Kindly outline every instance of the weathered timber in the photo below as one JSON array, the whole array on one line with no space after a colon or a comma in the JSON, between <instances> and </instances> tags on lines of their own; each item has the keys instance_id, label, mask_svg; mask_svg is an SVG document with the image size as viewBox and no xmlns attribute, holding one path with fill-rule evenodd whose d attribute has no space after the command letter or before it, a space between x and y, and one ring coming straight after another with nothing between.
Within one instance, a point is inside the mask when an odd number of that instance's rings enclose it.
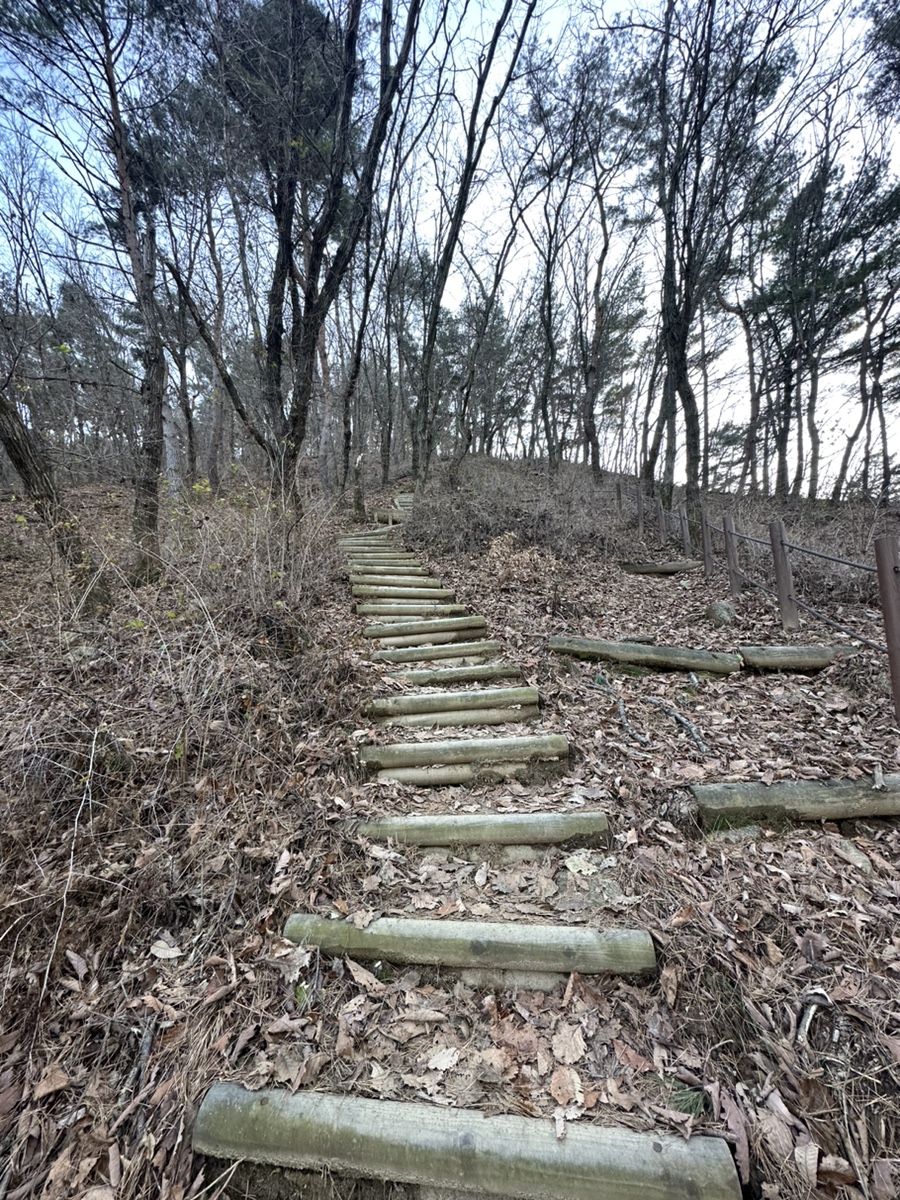
<instances>
[{"instance_id":1,"label":"weathered timber","mask_svg":"<svg viewBox=\"0 0 900 1200\"><path fill-rule=\"evenodd\" d=\"M454 594L452 589L408 587L399 587L392 585L380 584L382 585L352 585L352 593L353 597L362 597L392 599L424 599L428 600L447 599L453 600Z\"/></svg>"},{"instance_id":2,"label":"weathered timber","mask_svg":"<svg viewBox=\"0 0 900 1200\"><path fill-rule=\"evenodd\" d=\"M378 918L361 930L350 921L333 920L313 914L295 914L286 919L284 938L301 945L316 945L326 954L350 954L364 959L459 968L488 966L498 969L564 971L591 974L611 972L621 974L649 974L656 970L655 952L650 934L644 929L590 929L576 926L453 920L427 920L411 918Z\"/></svg>"},{"instance_id":3,"label":"weathered timber","mask_svg":"<svg viewBox=\"0 0 900 1200\"><path fill-rule=\"evenodd\" d=\"M374 700L369 706L368 713L374 717L385 717L398 715L483 708L506 707L517 705L535 706L540 702L538 689L530 687L520 687L409 694Z\"/></svg>"},{"instance_id":4,"label":"weathered timber","mask_svg":"<svg viewBox=\"0 0 900 1200\"><path fill-rule=\"evenodd\" d=\"M703 562L692 559L683 559L664 562L623 562L619 564L622 570L630 574L635 574L657 576L668 576L687 571L693 571L703 568Z\"/></svg>"},{"instance_id":5,"label":"weathered timber","mask_svg":"<svg viewBox=\"0 0 900 1200\"><path fill-rule=\"evenodd\" d=\"M426 646L442 646L451 643L464 642L473 635L484 631L476 627L459 630L445 630L413 635L381 636L378 640L380 646L390 648L412 648Z\"/></svg>"},{"instance_id":6,"label":"weathered timber","mask_svg":"<svg viewBox=\"0 0 900 1200\"><path fill-rule=\"evenodd\" d=\"M406 576L420 576L429 577L431 573L430 569L410 563L361 563L355 560L348 563L348 571L367 575ZM397 569L402 566L402 570Z\"/></svg>"},{"instance_id":7,"label":"weathered timber","mask_svg":"<svg viewBox=\"0 0 900 1200\"><path fill-rule=\"evenodd\" d=\"M200 1105L193 1133L193 1150L219 1159L249 1161L322 1173L391 1181L437 1189L438 1195L474 1194L527 1197L531 1200L740 1200L741 1191L729 1148L723 1139L636 1132L626 1128L569 1123L564 1140L556 1137L552 1122L514 1115L486 1116L478 1111L414 1103L282 1089L247 1091L234 1083L216 1083Z\"/></svg>"},{"instance_id":8,"label":"weathered timber","mask_svg":"<svg viewBox=\"0 0 900 1200\"><path fill-rule=\"evenodd\" d=\"M471 710L450 710L398 715L382 719L380 723L413 728L489 726L538 720L541 716L538 705L504 708L482 708Z\"/></svg>"},{"instance_id":9,"label":"weathered timber","mask_svg":"<svg viewBox=\"0 0 900 1200\"><path fill-rule=\"evenodd\" d=\"M531 770L528 763L511 761L493 764L461 764L437 767L398 767L377 771L375 778L380 782L389 782L421 787L456 786L477 782L482 783L505 781L527 777Z\"/></svg>"},{"instance_id":10,"label":"weathered timber","mask_svg":"<svg viewBox=\"0 0 900 1200\"><path fill-rule=\"evenodd\" d=\"M691 787L702 821L706 826L737 821L745 823L774 818L800 820L847 820L866 817L900 817L900 774L883 775L883 787L877 789L870 780L780 781L769 785L759 782L707 784Z\"/></svg>"},{"instance_id":11,"label":"weathered timber","mask_svg":"<svg viewBox=\"0 0 900 1200\"><path fill-rule=\"evenodd\" d=\"M606 813L599 811L580 811L568 813L554 813L502 814L498 813L406 816L360 823L356 828L358 835L374 840L391 839L400 844L424 846L482 845L516 845L524 843L536 845L562 845L573 842L583 845L606 847L611 839Z\"/></svg>"},{"instance_id":12,"label":"weathered timber","mask_svg":"<svg viewBox=\"0 0 900 1200\"><path fill-rule=\"evenodd\" d=\"M404 622L389 628L383 625L368 625L363 631L363 636L369 638L380 638L389 633L391 636L448 631L483 630L487 625L483 616L472 616L430 619Z\"/></svg>"},{"instance_id":13,"label":"weathered timber","mask_svg":"<svg viewBox=\"0 0 900 1200\"><path fill-rule=\"evenodd\" d=\"M819 646L749 646L739 645L737 650L747 668L762 671L780 671L795 672L818 671L830 666L840 658L851 656L858 651L851 645Z\"/></svg>"},{"instance_id":14,"label":"weathered timber","mask_svg":"<svg viewBox=\"0 0 900 1200\"><path fill-rule=\"evenodd\" d=\"M371 515L374 520L389 523L398 523L408 519L408 514L406 510L397 508L390 508L386 509L373 509Z\"/></svg>"},{"instance_id":15,"label":"weathered timber","mask_svg":"<svg viewBox=\"0 0 900 1200\"><path fill-rule=\"evenodd\" d=\"M471 739L363 746L360 750L360 761L370 768L442 765L478 762L494 762L506 759L520 761L542 758L562 758L568 755L568 742L563 735L546 734L526 737Z\"/></svg>"},{"instance_id":16,"label":"weathered timber","mask_svg":"<svg viewBox=\"0 0 900 1200\"><path fill-rule=\"evenodd\" d=\"M741 669L741 660L738 655L677 647L653 646L585 638L550 637L547 647L553 652L580 658L619 662L644 666L652 669L696 671L724 674L736 672Z\"/></svg>"},{"instance_id":17,"label":"weathered timber","mask_svg":"<svg viewBox=\"0 0 900 1200\"><path fill-rule=\"evenodd\" d=\"M461 684L501 679L523 679L521 668L517 664L509 663L470 666L412 670L393 672L390 677L415 685L439 687L455 683Z\"/></svg>"},{"instance_id":18,"label":"weathered timber","mask_svg":"<svg viewBox=\"0 0 900 1200\"><path fill-rule=\"evenodd\" d=\"M467 610L465 605L453 603L430 604L426 601L414 602L400 602L393 603L364 603L355 605L355 611L358 615L369 616L394 617L409 619L415 617L449 615L464 615Z\"/></svg>"},{"instance_id":19,"label":"weathered timber","mask_svg":"<svg viewBox=\"0 0 900 1200\"><path fill-rule=\"evenodd\" d=\"M502 643L492 640L460 643L448 646L416 647L397 650L379 650L372 652L372 660L393 663L416 662L425 662L447 658L461 660L497 657L502 651Z\"/></svg>"},{"instance_id":20,"label":"weathered timber","mask_svg":"<svg viewBox=\"0 0 900 1200\"><path fill-rule=\"evenodd\" d=\"M350 585L359 586L371 585L380 586L389 586L399 588L433 589L440 590L443 586L440 580L432 577L428 574L423 577L417 576L409 576L399 573L390 575L350 574Z\"/></svg>"}]
</instances>

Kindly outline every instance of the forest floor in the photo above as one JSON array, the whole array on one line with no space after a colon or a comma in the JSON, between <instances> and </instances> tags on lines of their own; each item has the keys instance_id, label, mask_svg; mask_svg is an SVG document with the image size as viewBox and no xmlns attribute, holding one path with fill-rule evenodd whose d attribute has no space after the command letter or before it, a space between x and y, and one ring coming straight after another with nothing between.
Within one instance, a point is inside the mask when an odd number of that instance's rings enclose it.
<instances>
[{"instance_id":1,"label":"forest floor","mask_svg":"<svg viewBox=\"0 0 900 1200\"><path fill-rule=\"evenodd\" d=\"M688 785L702 781L855 778L900 769L885 659L867 648L818 675L683 676L571 662L546 652L552 633L618 638L643 634L667 644L728 650L738 643L831 642L831 632L810 620L799 634L783 635L769 599L754 591L741 598L734 625L714 628L704 616L710 601L727 599L724 572L707 583L699 574L660 579L624 575L617 559L672 557L610 509L601 536L577 542L565 511L517 521L472 487L425 502L404 536L542 692L541 730L566 733L576 752L562 775L544 782L427 791L365 781L352 753L359 740L386 737L362 716L378 682L333 542L348 513L312 502L286 553L266 504L252 492L173 505L167 519L167 569L159 584L134 590L119 579L113 609L102 617L74 617L53 586L44 540L21 501L0 502L0 781L3 850L0 891L0 1199L216 1196L226 1180L190 1151L192 1118L213 1079L326 1090L689 1134L697 1129L729 1140L753 1198L856 1197L890 1200L900 1191L900 926L900 827L889 820L703 833L695 822ZM291 911L338 915L364 925L379 914L645 926L654 936L662 969L652 983L572 977L555 992L496 992L418 970L376 970L303 952L280 937ZM586 805L607 810L614 838L608 851L549 851L531 862L402 851L356 837L352 819L420 811L566 811ZM872 589L823 571L820 601L837 619L875 641L881 637ZM113 563L127 547L126 496L91 489L78 496L83 523ZM828 546L861 556L854 525Z\"/></svg>"}]
</instances>

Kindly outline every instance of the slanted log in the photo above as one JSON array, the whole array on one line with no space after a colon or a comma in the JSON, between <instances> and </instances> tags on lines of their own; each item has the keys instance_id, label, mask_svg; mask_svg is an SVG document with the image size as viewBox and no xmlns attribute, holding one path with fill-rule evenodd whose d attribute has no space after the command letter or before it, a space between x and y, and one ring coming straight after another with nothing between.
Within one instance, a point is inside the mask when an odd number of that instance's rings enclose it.
<instances>
[{"instance_id":1,"label":"slanted log","mask_svg":"<svg viewBox=\"0 0 900 1200\"><path fill-rule=\"evenodd\" d=\"M664 562L623 562L619 564L622 570L630 574L658 576L668 576L687 571L697 570L703 568L703 562L691 559L683 559Z\"/></svg>"},{"instance_id":2,"label":"slanted log","mask_svg":"<svg viewBox=\"0 0 900 1200\"><path fill-rule=\"evenodd\" d=\"M741 660L738 655L677 647L656 646L573 637L550 637L547 647L553 652L580 658L609 661L638 665L653 669L709 672L720 674L734 673L741 669Z\"/></svg>"},{"instance_id":3,"label":"slanted log","mask_svg":"<svg viewBox=\"0 0 900 1200\"><path fill-rule=\"evenodd\" d=\"M649 933L641 929L591 929L567 925L533 925L520 923L399 918L380 917L361 930L352 923L309 914L295 914L286 919L284 938L300 945L315 945L328 955L346 954L369 960L461 968L489 966L496 969L565 971L592 974L611 972L621 974L652 974L656 968L655 951Z\"/></svg>"},{"instance_id":4,"label":"slanted log","mask_svg":"<svg viewBox=\"0 0 900 1200\"><path fill-rule=\"evenodd\" d=\"M703 823L708 826L724 823L752 823L763 819L822 820L847 820L868 817L900 817L900 774L883 775L883 787L877 789L871 780L780 781L769 785L760 782L707 784L693 786L691 790L696 800Z\"/></svg>"},{"instance_id":5,"label":"slanted log","mask_svg":"<svg viewBox=\"0 0 900 1200\"><path fill-rule=\"evenodd\" d=\"M485 813L481 814L416 815L364 822L356 826L356 834L374 840L392 839L401 844L424 846L487 845L563 845L574 842L583 845L604 847L609 844L610 835L607 817L603 811L580 811L568 813L545 812L522 814Z\"/></svg>"},{"instance_id":6,"label":"slanted log","mask_svg":"<svg viewBox=\"0 0 900 1200\"><path fill-rule=\"evenodd\" d=\"M406 714L433 713L444 711L502 707L508 708L517 705L535 706L539 704L539 692L535 687L521 687L408 694L373 700L368 709L369 715L375 717L388 717Z\"/></svg>"},{"instance_id":7,"label":"slanted log","mask_svg":"<svg viewBox=\"0 0 900 1200\"><path fill-rule=\"evenodd\" d=\"M439 687L455 683L461 684L502 679L519 679L523 677L519 665L510 663L471 666L410 670L391 673L390 677L410 684Z\"/></svg>"},{"instance_id":8,"label":"slanted log","mask_svg":"<svg viewBox=\"0 0 900 1200\"><path fill-rule=\"evenodd\" d=\"M383 584L379 585L352 585L352 593L353 597L363 597L383 599L422 599L434 601L440 599L454 600L454 593L451 589L408 587Z\"/></svg>"},{"instance_id":9,"label":"slanted log","mask_svg":"<svg viewBox=\"0 0 900 1200\"><path fill-rule=\"evenodd\" d=\"M741 1192L732 1155L723 1138L695 1136L688 1139L654 1131L646 1133L623 1127L569 1123L564 1138L555 1137L552 1122L516 1115L485 1116L484 1112L450 1107L281 1088L247 1091L236 1083L215 1083L203 1099L193 1130L193 1150L218 1159L256 1162L275 1167L303 1169L325 1177L344 1175L418 1185L432 1195L520 1196L536 1200L740 1200Z\"/></svg>"},{"instance_id":10,"label":"slanted log","mask_svg":"<svg viewBox=\"0 0 900 1200\"><path fill-rule=\"evenodd\" d=\"M367 626L363 631L363 636L369 638L380 638L387 635L394 636L424 634L446 631L476 631L486 628L486 622L483 616L466 616L464 617L436 618L424 620L412 620L388 627L380 624Z\"/></svg>"},{"instance_id":11,"label":"slanted log","mask_svg":"<svg viewBox=\"0 0 900 1200\"><path fill-rule=\"evenodd\" d=\"M371 658L375 661L394 663L415 662L424 662L447 658L462 660L497 657L503 650L500 642L492 640L460 643L446 646L417 647L394 650L378 650L372 653Z\"/></svg>"},{"instance_id":12,"label":"slanted log","mask_svg":"<svg viewBox=\"0 0 900 1200\"><path fill-rule=\"evenodd\" d=\"M568 754L568 742L563 735L546 734L527 737L467 739L364 746L360 748L360 761L369 768L383 769L393 767L422 766L480 762L495 762L504 760L525 761L544 758L565 758Z\"/></svg>"},{"instance_id":13,"label":"slanted log","mask_svg":"<svg viewBox=\"0 0 900 1200\"><path fill-rule=\"evenodd\" d=\"M832 665L840 658L852 656L858 651L851 645L817 646L747 646L741 645L736 648L746 667L753 670L764 671L804 672L821 670Z\"/></svg>"}]
</instances>

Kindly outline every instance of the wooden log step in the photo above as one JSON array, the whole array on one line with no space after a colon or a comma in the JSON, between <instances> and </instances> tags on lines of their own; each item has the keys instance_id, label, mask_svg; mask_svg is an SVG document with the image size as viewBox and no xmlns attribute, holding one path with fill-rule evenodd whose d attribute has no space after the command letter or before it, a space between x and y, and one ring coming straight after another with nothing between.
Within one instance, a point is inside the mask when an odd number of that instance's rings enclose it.
<instances>
[{"instance_id":1,"label":"wooden log step","mask_svg":"<svg viewBox=\"0 0 900 1200\"><path fill-rule=\"evenodd\" d=\"M394 636L436 633L446 631L478 631L486 628L485 618L481 616L462 616L464 617L432 618L421 620L410 620L390 627L380 624L369 625L362 631L365 638L380 638L386 636Z\"/></svg>"},{"instance_id":2,"label":"wooden log step","mask_svg":"<svg viewBox=\"0 0 900 1200\"><path fill-rule=\"evenodd\" d=\"M367 616L395 617L402 619L409 619L414 617L448 615L464 615L467 610L465 605L445 602L431 605L426 601L400 602L393 603L363 603L355 605L355 611L358 615Z\"/></svg>"},{"instance_id":3,"label":"wooden log step","mask_svg":"<svg viewBox=\"0 0 900 1200\"><path fill-rule=\"evenodd\" d=\"M576 841L580 845L604 847L610 843L610 833L606 813L599 811L580 811L568 813L545 812L522 814L487 813L483 814L415 815L360 823L356 828L355 833L372 840L385 840L389 838L400 844L423 846L482 845L565 845Z\"/></svg>"},{"instance_id":4,"label":"wooden log step","mask_svg":"<svg viewBox=\"0 0 900 1200\"><path fill-rule=\"evenodd\" d=\"M565 1138L557 1138L552 1122L516 1115L485 1116L484 1112L428 1104L344 1096L283 1088L248 1091L236 1083L218 1082L205 1094L193 1130L193 1150L223 1160L244 1160L282 1168L301 1169L329 1177L337 1174L418 1185L433 1195L475 1195L528 1197L532 1200L741 1200L736 1168L726 1142L721 1138L637 1132L627 1128L569 1122Z\"/></svg>"},{"instance_id":5,"label":"wooden log step","mask_svg":"<svg viewBox=\"0 0 900 1200\"><path fill-rule=\"evenodd\" d=\"M454 600L454 592L450 589L419 587L400 587L383 583L379 585L352 585L352 596L357 597L366 597L374 599L425 599L430 600L445 599Z\"/></svg>"},{"instance_id":6,"label":"wooden log step","mask_svg":"<svg viewBox=\"0 0 900 1200\"><path fill-rule=\"evenodd\" d=\"M493 640L459 643L446 646L416 647L392 650L376 650L371 655L372 660L392 663L423 662L448 658L457 659L461 661L497 657L502 651L502 643Z\"/></svg>"},{"instance_id":7,"label":"wooden log step","mask_svg":"<svg viewBox=\"0 0 900 1200\"><path fill-rule=\"evenodd\" d=\"M346 551L355 552L364 552L368 550L379 551L396 550L403 551L403 547L394 532L387 534L374 534L348 539L342 539L337 542L338 547Z\"/></svg>"},{"instance_id":8,"label":"wooden log step","mask_svg":"<svg viewBox=\"0 0 900 1200\"><path fill-rule=\"evenodd\" d=\"M360 748L360 761L369 769L378 769L488 762L508 760L519 762L540 759L567 758L569 747L564 735L545 734L526 737L467 739L364 746Z\"/></svg>"},{"instance_id":9,"label":"wooden log step","mask_svg":"<svg viewBox=\"0 0 900 1200\"><path fill-rule=\"evenodd\" d=\"M391 561L416 563L416 565L422 565L417 562L418 557L414 552L406 551L401 548L391 549L387 547L381 549L375 548L369 549L365 548L357 550L347 549L344 552L348 560L352 562L359 561L373 561L390 563Z\"/></svg>"},{"instance_id":10,"label":"wooden log step","mask_svg":"<svg viewBox=\"0 0 900 1200\"><path fill-rule=\"evenodd\" d=\"M454 968L488 967L505 970L535 970L586 974L611 973L632 975L654 973L656 968L655 950L649 933L642 929L598 929L564 925L539 925L519 923L381 917L361 930L352 923L311 914L292 914L286 921L283 937L299 945L316 946L329 955L347 954L363 959Z\"/></svg>"},{"instance_id":11,"label":"wooden log step","mask_svg":"<svg viewBox=\"0 0 900 1200\"><path fill-rule=\"evenodd\" d=\"M427 646L444 646L451 643L465 643L467 639L484 630L477 628L467 628L460 630L450 630L438 631L413 635L381 636L378 640L381 647L390 648L413 648Z\"/></svg>"},{"instance_id":12,"label":"wooden log step","mask_svg":"<svg viewBox=\"0 0 900 1200\"><path fill-rule=\"evenodd\" d=\"M693 571L703 568L703 561L685 559L662 562L620 562L621 569L627 573L632 574L659 576L667 576L686 571Z\"/></svg>"},{"instance_id":13,"label":"wooden log step","mask_svg":"<svg viewBox=\"0 0 900 1200\"><path fill-rule=\"evenodd\" d=\"M393 577L401 576L406 577L431 577L431 569L410 563L380 563L360 562L353 560L347 563L349 571L357 574L371 576L375 575Z\"/></svg>"},{"instance_id":14,"label":"wooden log step","mask_svg":"<svg viewBox=\"0 0 900 1200\"><path fill-rule=\"evenodd\" d=\"M456 683L460 684L505 679L523 679L521 667L512 663L500 663L469 666L437 668L433 669L415 669L390 673L389 677L415 685L440 687Z\"/></svg>"},{"instance_id":15,"label":"wooden log step","mask_svg":"<svg viewBox=\"0 0 900 1200\"><path fill-rule=\"evenodd\" d=\"M900 774L883 775L883 786L877 788L872 779L807 781L780 781L767 785L761 782L733 783L718 783L692 786L691 790L697 802L700 817L705 826L752 823L762 819L817 820L848 820L866 817L900 817Z\"/></svg>"},{"instance_id":16,"label":"wooden log step","mask_svg":"<svg viewBox=\"0 0 900 1200\"><path fill-rule=\"evenodd\" d=\"M478 709L479 708L512 707L516 705L535 706L539 704L539 690L531 687L515 688L473 689L460 691L421 693L393 696L372 701L368 708L369 715L378 718L402 715Z\"/></svg>"},{"instance_id":17,"label":"wooden log step","mask_svg":"<svg viewBox=\"0 0 900 1200\"><path fill-rule=\"evenodd\" d=\"M390 524L403 522L408 518L408 514L405 510L396 508L389 508L387 509L373 509L371 513L372 519L376 521Z\"/></svg>"},{"instance_id":18,"label":"wooden log step","mask_svg":"<svg viewBox=\"0 0 900 1200\"><path fill-rule=\"evenodd\" d=\"M352 543L369 540L390 540L396 538L396 531L386 530L382 528L377 528L373 529L363 530L339 536L337 544Z\"/></svg>"},{"instance_id":19,"label":"wooden log step","mask_svg":"<svg viewBox=\"0 0 900 1200\"><path fill-rule=\"evenodd\" d=\"M528 763L511 761L493 764L460 764L436 767L396 767L378 771L375 777L379 782L396 783L419 787L458 786L480 783L492 783L527 778L532 769Z\"/></svg>"},{"instance_id":20,"label":"wooden log step","mask_svg":"<svg viewBox=\"0 0 900 1200\"><path fill-rule=\"evenodd\" d=\"M415 493L403 492L405 493L398 493L394 498L394 505L412 505L415 500Z\"/></svg>"},{"instance_id":21,"label":"wooden log step","mask_svg":"<svg viewBox=\"0 0 900 1200\"><path fill-rule=\"evenodd\" d=\"M817 646L748 646L740 645L737 650L747 668L760 671L776 671L797 672L818 671L834 664L838 659L851 656L857 653L856 647L849 645Z\"/></svg>"},{"instance_id":22,"label":"wooden log step","mask_svg":"<svg viewBox=\"0 0 900 1200\"><path fill-rule=\"evenodd\" d=\"M443 585L439 579L433 578L428 571L422 576L398 574L386 575L357 574L351 573L349 577L351 585L358 586L370 585L403 588L407 587L421 589L441 589Z\"/></svg>"},{"instance_id":23,"label":"wooden log step","mask_svg":"<svg viewBox=\"0 0 900 1200\"><path fill-rule=\"evenodd\" d=\"M580 658L610 661L638 665L653 669L696 671L724 674L736 672L741 669L741 660L738 655L677 647L657 646L577 637L550 637L547 648L553 652Z\"/></svg>"},{"instance_id":24,"label":"wooden log step","mask_svg":"<svg viewBox=\"0 0 900 1200\"><path fill-rule=\"evenodd\" d=\"M536 721L540 719L540 708L536 705L504 708L483 708L464 710L448 710L411 714L401 714L382 719L381 724L403 726L409 728L438 728L488 726Z\"/></svg>"}]
</instances>

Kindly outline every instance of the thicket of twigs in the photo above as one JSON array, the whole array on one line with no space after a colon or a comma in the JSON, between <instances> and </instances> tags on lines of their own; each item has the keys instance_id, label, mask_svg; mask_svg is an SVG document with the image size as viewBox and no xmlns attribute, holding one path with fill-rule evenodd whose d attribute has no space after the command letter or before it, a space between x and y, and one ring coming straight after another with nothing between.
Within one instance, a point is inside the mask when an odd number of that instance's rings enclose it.
<instances>
[{"instance_id":1,"label":"thicket of twigs","mask_svg":"<svg viewBox=\"0 0 900 1200\"><path fill-rule=\"evenodd\" d=\"M694 825L685 784L712 778L817 778L895 769L896 740L883 660L870 651L819 676L698 680L597 670L547 655L548 633L618 636L642 632L679 645L783 640L766 597L752 593L740 601L736 627L713 631L702 619L706 604L725 595L724 581L639 581L620 574L614 560L664 553L651 536L637 546L631 514L619 511L614 483L596 494L582 471L550 483L534 471L474 466L457 493L434 481L407 530L431 565L478 611L543 694L545 727L567 731L577 753L561 781L426 794L358 779L351 749L365 723L361 708L375 684L332 543L350 511L312 504L298 527L287 530L264 496L247 489L218 504L203 496L170 505L163 580L137 592L114 579L114 608L102 618L75 618L53 591L44 540L21 504L0 503L0 649L4 706L0 737L3 824L0 949L0 1197L99 1200L215 1195L227 1178L190 1153L191 1121L208 1082L224 1074L249 1084L323 1088L565 1118L726 1136L749 1175L748 1196L773 1200L844 1196L888 1200L898 1188L895 1100L900 1084L899 836L895 822L873 821L709 839ZM663 970L654 983L572 980L557 995L493 993L411 971L372 972L298 952L279 937L286 914L297 909L367 921L381 911L650 926ZM459 806L527 809L590 802L607 808L616 834L610 853L548 853L534 864L396 853L348 835L347 817ZM84 522L113 566L128 550L122 499L94 491L80 497ZM876 635L867 595L841 592L842 620ZM827 545L854 558L863 547L829 527ZM798 636L828 641L830 632L808 627ZM810 516L799 543L824 526ZM703 751L673 711L702 735Z\"/></svg>"}]
</instances>

